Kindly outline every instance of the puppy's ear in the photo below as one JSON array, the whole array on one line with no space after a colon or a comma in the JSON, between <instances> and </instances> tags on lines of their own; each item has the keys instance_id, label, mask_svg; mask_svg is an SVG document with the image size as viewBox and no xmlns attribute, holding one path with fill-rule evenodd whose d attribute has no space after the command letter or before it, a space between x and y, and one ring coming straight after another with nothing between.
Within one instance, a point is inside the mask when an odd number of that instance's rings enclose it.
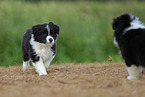
<instances>
[{"instance_id":1,"label":"puppy's ear","mask_svg":"<svg viewBox=\"0 0 145 97\"><path fill-rule=\"evenodd\" d=\"M36 25L32 27L32 34L34 34L35 35L38 31L40 29L38 25Z\"/></svg>"},{"instance_id":2,"label":"puppy's ear","mask_svg":"<svg viewBox=\"0 0 145 97\"><path fill-rule=\"evenodd\" d=\"M122 30L123 32L123 30L125 27L127 23L127 21L122 21L124 20L118 21L117 19L113 19L113 22L112 27L115 31L116 33L120 33Z\"/></svg>"},{"instance_id":3,"label":"puppy's ear","mask_svg":"<svg viewBox=\"0 0 145 97\"><path fill-rule=\"evenodd\" d=\"M59 34L59 31L60 29L58 25L54 25L54 29L57 34Z\"/></svg>"},{"instance_id":4,"label":"puppy's ear","mask_svg":"<svg viewBox=\"0 0 145 97\"><path fill-rule=\"evenodd\" d=\"M50 22L48 23L50 28L53 27L54 23L52 22Z\"/></svg>"},{"instance_id":5,"label":"puppy's ear","mask_svg":"<svg viewBox=\"0 0 145 97\"><path fill-rule=\"evenodd\" d=\"M53 23L54 22L49 22L49 26L51 31L55 33L59 34L59 26Z\"/></svg>"}]
</instances>

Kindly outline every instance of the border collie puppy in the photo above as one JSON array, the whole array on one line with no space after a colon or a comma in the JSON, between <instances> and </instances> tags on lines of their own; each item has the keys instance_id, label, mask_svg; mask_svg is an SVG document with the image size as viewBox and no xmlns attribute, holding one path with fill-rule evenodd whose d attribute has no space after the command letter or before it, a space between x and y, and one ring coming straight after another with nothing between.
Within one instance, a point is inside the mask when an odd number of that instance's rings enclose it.
<instances>
[{"instance_id":1,"label":"border collie puppy","mask_svg":"<svg viewBox=\"0 0 145 97\"><path fill-rule=\"evenodd\" d=\"M118 48L120 52L120 54L124 60L126 64L129 75L127 78L130 80L135 79L139 79L140 77L144 77L143 74L143 73L145 70L145 26L139 19L139 18L129 13L125 14L124 14L118 17L113 19L113 23L112 26L115 32L114 33L114 43Z\"/></svg>"},{"instance_id":2,"label":"border collie puppy","mask_svg":"<svg viewBox=\"0 0 145 97\"><path fill-rule=\"evenodd\" d=\"M59 33L59 26L56 25L51 22L48 23L42 24L40 24L36 25L26 31L24 34L22 42L22 50L23 66L23 71L24 71L30 67L29 62L31 61L33 65L36 70L36 72L40 75L47 75L46 69L48 68L51 62L55 56L56 54L56 45L57 37Z\"/></svg>"}]
</instances>

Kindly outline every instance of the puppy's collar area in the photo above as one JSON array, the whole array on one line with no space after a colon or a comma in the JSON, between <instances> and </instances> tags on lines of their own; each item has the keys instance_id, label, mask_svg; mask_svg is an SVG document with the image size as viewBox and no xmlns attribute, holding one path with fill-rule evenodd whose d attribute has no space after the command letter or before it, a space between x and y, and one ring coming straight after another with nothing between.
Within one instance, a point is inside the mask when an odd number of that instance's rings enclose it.
<instances>
[{"instance_id":1,"label":"puppy's collar area","mask_svg":"<svg viewBox=\"0 0 145 97\"><path fill-rule=\"evenodd\" d=\"M136 18L133 14L129 13L128 14L130 17L131 21L135 19Z\"/></svg>"},{"instance_id":2,"label":"puppy's collar area","mask_svg":"<svg viewBox=\"0 0 145 97\"><path fill-rule=\"evenodd\" d=\"M139 18L134 16L134 15L131 14L130 16L131 20L132 20L130 24L131 26L125 29L122 35L123 35L128 31L134 29L145 29L145 25L141 22Z\"/></svg>"}]
</instances>

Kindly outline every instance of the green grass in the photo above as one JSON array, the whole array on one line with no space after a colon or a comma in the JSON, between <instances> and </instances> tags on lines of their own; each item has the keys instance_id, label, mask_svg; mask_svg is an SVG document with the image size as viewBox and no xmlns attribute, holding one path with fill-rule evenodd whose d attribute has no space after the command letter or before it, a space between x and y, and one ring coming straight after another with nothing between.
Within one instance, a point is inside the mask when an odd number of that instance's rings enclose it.
<instances>
[{"instance_id":1,"label":"green grass","mask_svg":"<svg viewBox=\"0 0 145 97\"><path fill-rule=\"evenodd\" d=\"M77 63L84 62L102 62L107 61L108 57L112 56L114 62L120 62L122 61L119 55L117 48L113 45L113 40L112 19L120 14L129 12L134 14L139 17L143 21L145 22L144 8L145 2L126 2L122 3L108 2L103 3L99 2L42 2L38 3L22 2L11 2L1 1L0 4L0 66L8 66L22 63L21 55L21 42L23 34L26 30L36 24L45 23L52 21L60 26L60 34L58 39L57 48L57 54L52 63L62 63L73 62Z\"/></svg>"}]
</instances>

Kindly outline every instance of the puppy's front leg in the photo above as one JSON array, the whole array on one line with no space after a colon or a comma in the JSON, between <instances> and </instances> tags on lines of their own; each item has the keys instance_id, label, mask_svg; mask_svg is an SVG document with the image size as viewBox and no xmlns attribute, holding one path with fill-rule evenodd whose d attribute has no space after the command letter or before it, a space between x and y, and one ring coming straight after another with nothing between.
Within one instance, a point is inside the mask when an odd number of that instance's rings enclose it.
<instances>
[{"instance_id":1,"label":"puppy's front leg","mask_svg":"<svg viewBox=\"0 0 145 97\"><path fill-rule=\"evenodd\" d=\"M41 58L40 59L40 60L34 63L33 61L32 63L33 65L36 70L36 72L40 75L47 75L47 73L45 67Z\"/></svg>"},{"instance_id":2,"label":"puppy's front leg","mask_svg":"<svg viewBox=\"0 0 145 97\"><path fill-rule=\"evenodd\" d=\"M48 68L51 62L55 56L53 56L53 57L45 61L44 63L46 70Z\"/></svg>"}]
</instances>

